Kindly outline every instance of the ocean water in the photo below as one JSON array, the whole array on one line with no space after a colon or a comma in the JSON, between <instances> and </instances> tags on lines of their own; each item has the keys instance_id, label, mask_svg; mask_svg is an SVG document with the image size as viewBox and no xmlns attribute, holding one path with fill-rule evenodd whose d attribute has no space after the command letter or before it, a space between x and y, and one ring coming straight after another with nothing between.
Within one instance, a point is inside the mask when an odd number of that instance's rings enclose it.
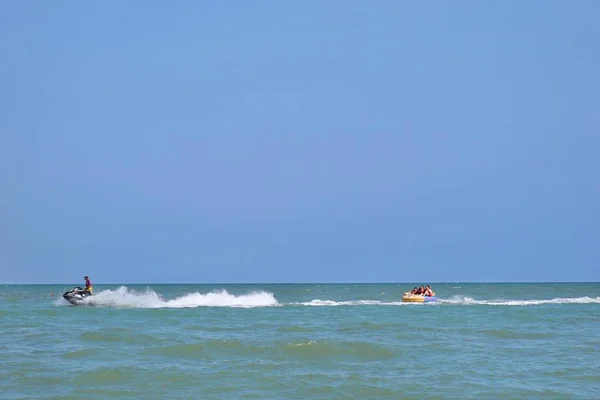
<instances>
[{"instance_id":1,"label":"ocean water","mask_svg":"<svg viewBox=\"0 0 600 400\"><path fill-rule=\"evenodd\" d=\"M461 283L432 285L441 301L436 304L406 304L399 299L415 283L396 284L185 285L96 285L90 306L72 306L60 297L71 285L0 286L0 399L416 399L600 399L600 284L469 284Z\"/></svg>"}]
</instances>

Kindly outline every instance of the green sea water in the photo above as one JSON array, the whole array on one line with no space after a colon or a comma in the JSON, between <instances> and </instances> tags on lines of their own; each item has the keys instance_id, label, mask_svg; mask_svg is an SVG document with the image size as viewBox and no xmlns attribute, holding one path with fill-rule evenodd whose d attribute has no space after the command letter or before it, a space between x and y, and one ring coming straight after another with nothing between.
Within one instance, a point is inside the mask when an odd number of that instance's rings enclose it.
<instances>
[{"instance_id":1,"label":"green sea water","mask_svg":"<svg viewBox=\"0 0 600 400\"><path fill-rule=\"evenodd\" d=\"M419 399L600 399L600 283L564 284L433 284L440 302L436 304L402 304L400 296L416 284L194 285L95 285L95 293L87 306L71 306L60 295L74 285L0 285L0 399Z\"/></svg>"}]
</instances>

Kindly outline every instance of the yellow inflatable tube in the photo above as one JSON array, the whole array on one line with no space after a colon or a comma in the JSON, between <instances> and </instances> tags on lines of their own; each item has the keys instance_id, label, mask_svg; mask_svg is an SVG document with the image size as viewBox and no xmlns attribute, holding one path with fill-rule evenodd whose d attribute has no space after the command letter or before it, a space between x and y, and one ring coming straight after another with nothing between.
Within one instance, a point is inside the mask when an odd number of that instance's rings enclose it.
<instances>
[{"instance_id":1,"label":"yellow inflatable tube","mask_svg":"<svg viewBox=\"0 0 600 400\"><path fill-rule=\"evenodd\" d=\"M436 302L438 301L437 297L433 296L427 296L411 294L410 292L406 292L402 297L402 302L423 303Z\"/></svg>"}]
</instances>

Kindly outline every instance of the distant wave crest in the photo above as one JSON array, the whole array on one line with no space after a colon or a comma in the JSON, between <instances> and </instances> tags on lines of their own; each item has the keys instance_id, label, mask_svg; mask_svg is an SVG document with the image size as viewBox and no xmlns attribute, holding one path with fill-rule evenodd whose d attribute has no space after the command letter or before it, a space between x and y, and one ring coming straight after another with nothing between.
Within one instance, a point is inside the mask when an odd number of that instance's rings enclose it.
<instances>
[{"instance_id":1,"label":"distant wave crest","mask_svg":"<svg viewBox=\"0 0 600 400\"><path fill-rule=\"evenodd\" d=\"M150 289L143 291L136 291L123 286L115 290L103 290L86 299L88 305L114 307L145 308L184 308L207 307L238 307L245 308L279 306L278 302L272 293L261 291L253 292L242 295L234 295L229 293L225 290L206 293L190 293L171 300L165 300L158 294Z\"/></svg>"}]
</instances>

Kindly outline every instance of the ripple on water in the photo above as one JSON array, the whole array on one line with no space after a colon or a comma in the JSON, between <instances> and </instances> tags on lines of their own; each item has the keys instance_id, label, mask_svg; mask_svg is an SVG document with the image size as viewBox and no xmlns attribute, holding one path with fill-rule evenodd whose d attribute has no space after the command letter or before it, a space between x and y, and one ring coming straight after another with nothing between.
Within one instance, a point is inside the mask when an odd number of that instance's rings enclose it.
<instances>
[{"instance_id":1,"label":"ripple on water","mask_svg":"<svg viewBox=\"0 0 600 400\"><path fill-rule=\"evenodd\" d=\"M375 331L379 332L384 331L394 331L403 330L407 328L406 324L388 323L381 323L369 321L364 321L357 324L343 326L338 330L341 332L358 332L362 333L371 331Z\"/></svg>"},{"instance_id":2,"label":"ripple on water","mask_svg":"<svg viewBox=\"0 0 600 400\"><path fill-rule=\"evenodd\" d=\"M357 399L378 398L376 399L387 398L398 398L398 391L393 386L389 385L386 387L378 385L357 384L342 384L336 388L336 392L343 396L344 398Z\"/></svg>"},{"instance_id":3,"label":"ripple on water","mask_svg":"<svg viewBox=\"0 0 600 400\"><path fill-rule=\"evenodd\" d=\"M30 373L17 376L16 379L17 382L26 386L47 386L68 384L70 380L70 377L48 376L44 376L43 373L38 373L34 374Z\"/></svg>"},{"instance_id":4,"label":"ripple on water","mask_svg":"<svg viewBox=\"0 0 600 400\"><path fill-rule=\"evenodd\" d=\"M143 350L144 354L159 355L164 357L187 358L220 357L225 355L246 356L258 356L262 358L286 359L291 358L306 360L342 359L361 361L372 361L389 359L400 356L399 350L367 342L342 342L330 340L320 341L305 341L289 343L279 343L261 346L236 340L208 340L199 342L174 344L156 347L148 347Z\"/></svg>"},{"instance_id":5,"label":"ripple on water","mask_svg":"<svg viewBox=\"0 0 600 400\"><path fill-rule=\"evenodd\" d=\"M127 399L134 398L139 399L139 392L130 390L108 389L94 388L93 392L88 392L84 398L101 399ZM82 400L82 395L80 391L78 391L74 394L65 395L50 397L44 397L45 400Z\"/></svg>"},{"instance_id":6,"label":"ripple on water","mask_svg":"<svg viewBox=\"0 0 600 400\"><path fill-rule=\"evenodd\" d=\"M129 329L121 329L117 330L112 329L108 330L102 330L86 331L80 334L79 338L84 341L103 343L113 343L142 344L148 345L149 344L160 342L161 338L152 335L140 333Z\"/></svg>"},{"instance_id":7,"label":"ripple on water","mask_svg":"<svg viewBox=\"0 0 600 400\"><path fill-rule=\"evenodd\" d=\"M312 332L315 330L312 328L307 326L295 325L287 325L277 328L277 331L284 333L305 333Z\"/></svg>"},{"instance_id":8,"label":"ripple on water","mask_svg":"<svg viewBox=\"0 0 600 400\"><path fill-rule=\"evenodd\" d=\"M135 380L141 376L143 371L142 370L129 367L125 368L109 368L103 367L84 372L77 375L73 382L76 386L102 385L124 384L131 381Z\"/></svg>"},{"instance_id":9,"label":"ripple on water","mask_svg":"<svg viewBox=\"0 0 600 400\"><path fill-rule=\"evenodd\" d=\"M36 310L32 312L32 314L41 317L46 317L44 316L55 317L61 314L55 309L39 309L41 310Z\"/></svg>"},{"instance_id":10,"label":"ripple on water","mask_svg":"<svg viewBox=\"0 0 600 400\"><path fill-rule=\"evenodd\" d=\"M550 333L538 332L532 332L518 331L506 329L487 329L485 330L480 330L479 332L485 335L500 339L507 339L511 340L516 339L528 339L532 340L552 338L552 337L556 336Z\"/></svg>"},{"instance_id":11,"label":"ripple on water","mask_svg":"<svg viewBox=\"0 0 600 400\"><path fill-rule=\"evenodd\" d=\"M156 347L148 347L143 351L145 354L158 355L165 357L184 358L199 358L216 356L228 354L239 356L258 354L263 354L266 350L265 348L236 340L208 340L199 342L174 344Z\"/></svg>"},{"instance_id":12,"label":"ripple on water","mask_svg":"<svg viewBox=\"0 0 600 400\"><path fill-rule=\"evenodd\" d=\"M48 397L44 397L45 400L81 400L81 394L79 393L80 394L70 395L64 395ZM97 393L96 389L94 392Z\"/></svg>"},{"instance_id":13,"label":"ripple on water","mask_svg":"<svg viewBox=\"0 0 600 400\"><path fill-rule=\"evenodd\" d=\"M72 360L85 359L103 354L104 352L103 350L96 348L88 348L84 349L72 351L69 351L62 354L63 358Z\"/></svg>"},{"instance_id":14,"label":"ripple on water","mask_svg":"<svg viewBox=\"0 0 600 400\"><path fill-rule=\"evenodd\" d=\"M142 351L144 354L153 355L159 355L164 357L183 358L196 358L205 356L205 346L200 343L184 343L182 344L173 344L164 346L154 347L148 347Z\"/></svg>"},{"instance_id":15,"label":"ripple on water","mask_svg":"<svg viewBox=\"0 0 600 400\"><path fill-rule=\"evenodd\" d=\"M284 355L291 356L307 360L338 359L345 359L361 361L371 361L391 359L400 356L400 352L389 347L366 342L344 342L329 340L323 341L309 341L290 343L278 347L278 351Z\"/></svg>"}]
</instances>

